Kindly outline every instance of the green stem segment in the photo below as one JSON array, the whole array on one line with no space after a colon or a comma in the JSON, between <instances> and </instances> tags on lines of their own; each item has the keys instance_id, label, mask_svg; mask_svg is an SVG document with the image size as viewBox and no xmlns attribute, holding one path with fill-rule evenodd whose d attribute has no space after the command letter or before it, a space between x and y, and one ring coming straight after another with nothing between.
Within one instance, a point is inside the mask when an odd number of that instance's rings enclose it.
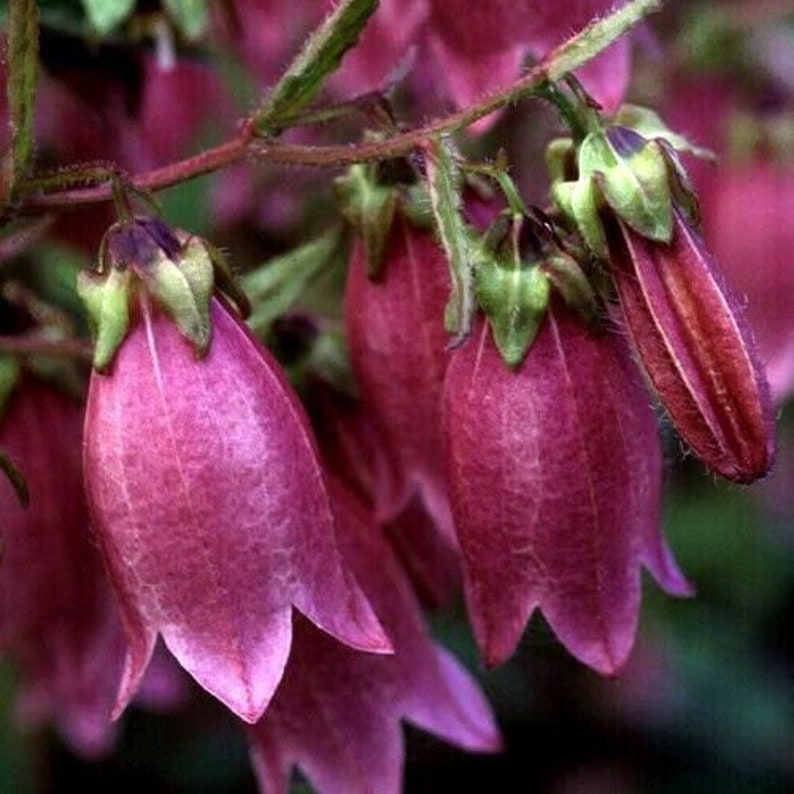
<instances>
[{"instance_id":1,"label":"green stem segment","mask_svg":"<svg viewBox=\"0 0 794 794\"><path fill-rule=\"evenodd\" d=\"M12 195L16 194L19 183L27 175L32 163L34 151L34 110L38 73L38 8L36 0L10 0L8 11L7 50L8 72L7 89L11 127L12 181Z\"/></svg>"}]
</instances>

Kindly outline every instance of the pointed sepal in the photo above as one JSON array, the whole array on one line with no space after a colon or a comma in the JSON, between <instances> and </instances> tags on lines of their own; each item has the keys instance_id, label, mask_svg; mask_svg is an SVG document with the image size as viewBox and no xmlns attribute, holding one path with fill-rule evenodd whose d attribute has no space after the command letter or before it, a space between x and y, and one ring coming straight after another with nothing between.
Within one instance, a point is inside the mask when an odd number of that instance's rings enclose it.
<instances>
[{"instance_id":1,"label":"pointed sepal","mask_svg":"<svg viewBox=\"0 0 794 794\"><path fill-rule=\"evenodd\" d=\"M593 174L607 203L613 211L639 233L650 239L667 242L672 234L672 209L667 164L659 143L647 140L632 130L622 127L609 127L603 136L591 136L583 143L580 155L580 167L584 172L589 159L593 158ZM588 139L593 141L592 152L587 149Z\"/></svg>"},{"instance_id":2,"label":"pointed sepal","mask_svg":"<svg viewBox=\"0 0 794 794\"><path fill-rule=\"evenodd\" d=\"M353 166L346 175L338 178L333 185L337 202L344 217L354 228L362 242L367 264L367 271L370 278L376 280L380 277L386 254L386 247L397 207L399 194L394 185L386 185L379 183L376 172L371 165L359 164Z\"/></svg>"},{"instance_id":3,"label":"pointed sepal","mask_svg":"<svg viewBox=\"0 0 794 794\"><path fill-rule=\"evenodd\" d=\"M210 341L209 305L214 283L213 266L206 249L198 238L190 238L180 249L176 261L166 256L156 257L151 265L137 270L148 291L172 319L183 336L190 342L199 355L206 354Z\"/></svg>"},{"instance_id":4,"label":"pointed sepal","mask_svg":"<svg viewBox=\"0 0 794 794\"><path fill-rule=\"evenodd\" d=\"M577 148L571 139L554 140L547 149L546 164L552 182L551 193L553 201L581 235L588 248L599 258L608 259L603 214L608 211L646 239L669 244L673 234L673 212L676 207L682 209L693 223L697 224L699 216L697 199L688 176L679 157L679 151L706 157L708 153L669 130L655 113L635 106L625 106L609 124L597 117L591 119L590 130Z\"/></svg>"},{"instance_id":5,"label":"pointed sepal","mask_svg":"<svg viewBox=\"0 0 794 794\"><path fill-rule=\"evenodd\" d=\"M80 272L77 281L77 291L84 304L92 334L95 340L93 359L93 368L100 372L106 372L112 363L119 348L128 333L130 321L129 312L129 295L131 279L130 271L113 268L104 273Z\"/></svg>"},{"instance_id":6,"label":"pointed sepal","mask_svg":"<svg viewBox=\"0 0 794 794\"><path fill-rule=\"evenodd\" d=\"M539 329L549 301L550 287L548 278L536 262L524 260L521 255L518 238L523 220L519 215L512 219L512 230L500 252L484 251L474 272L475 291L478 303L488 318L495 342L504 361L511 368L515 368L522 362Z\"/></svg>"}]
</instances>

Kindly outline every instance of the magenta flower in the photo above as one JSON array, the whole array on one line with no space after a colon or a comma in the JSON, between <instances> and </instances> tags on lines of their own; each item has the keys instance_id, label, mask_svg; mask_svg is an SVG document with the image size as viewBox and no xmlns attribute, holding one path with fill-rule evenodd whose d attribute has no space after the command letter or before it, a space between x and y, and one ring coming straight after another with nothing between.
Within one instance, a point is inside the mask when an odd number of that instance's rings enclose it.
<instances>
[{"instance_id":1,"label":"magenta flower","mask_svg":"<svg viewBox=\"0 0 794 794\"><path fill-rule=\"evenodd\" d=\"M729 479L740 482L750 482L766 474L774 457L774 415L766 381L741 313L703 243L678 211L674 212L674 233L669 245L648 240L621 224L611 243L612 269L626 325L639 359L662 404L684 441L709 468Z\"/></svg>"},{"instance_id":2,"label":"magenta flower","mask_svg":"<svg viewBox=\"0 0 794 794\"><path fill-rule=\"evenodd\" d=\"M449 295L448 265L443 251L430 235L414 228L401 216L395 220L388 246L382 277L377 283L368 279L362 245L357 245L353 253L345 296L345 319L352 363L364 404L398 469L399 485L391 497L383 496L377 506L380 519L389 520L401 512L414 491L419 491L430 512L441 528L451 534L444 477L443 447L441 433L441 396L444 373L448 357L446 350L448 339L443 322L443 308Z\"/></svg>"},{"instance_id":3,"label":"magenta flower","mask_svg":"<svg viewBox=\"0 0 794 794\"><path fill-rule=\"evenodd\" d=\"M635 636L640 598L640 565L646 566L665 589L674 594L687 594L690 588L676 566L660 532L661 453L655 418L632 362L615 334L596 336L577 323L568 310L552 306L524 362L513 372L504 363L483 321L474 336L452 357L445 381L444 403L452 506L463 556L467 607L478 644L488 665L496 665L510 657L534 608L538 606L561 641L577 658L604 674L614 674L626 660Z\"/></svg>"},{"instance_id":4,"label":"magenta flower","mask_svg":"<svg viewBox=\"0 0 794 794\"><path fill-rule=\"evenodd\" d=\"M282 676L291 645L293 605L324 631L355 648L381 653L391 650L366 599L342 563L337 547L333 517L306 417L274 361L225 307L213 299L211 310L213 337L207 356L199 359L173 323L141 298L141 316L119 350L109 376L93 373L88 397L84 457L88 495L98 537L121 607L129 648L115 713L119 714L136 691L159 633L177 660L207 690L248 723L260 718Z\"/></svg>"},{"instance_id":5,"label":"magenta flower","mask_svg":"<svg viewBox=\"0 0 794 794\"><path fill-rule=\"evenodd\" d=\"M0 537L3 553L0 569L0 648L19 671L19 713L27 723L53 723L75 751L86 757L95 757L110 749L116 732L109 719L124 655L122 629L93 539L89 535L80 464L82 413L79 404L23 375L0 421L0 448L8 451L28 482L31 506L23 510L8 482L0 477Z\"/></svg>"},{"instance_id":6,"label":"magenta flower","mask_svg":"<svg viewBox=\"0 0 794 794\"><path fill-rule=\"evenodd\" d=\"M419 606L400 565L356 498L338 484L332 492L344 553L395 644L394 656L376 656L358 653L333 642L303 620L296 621L295 642L285 676L266 714L251 730L252 756L262 790L272 794L288 791L292 766L297 765L321 794L397 794L400 790L403 748L399 721L403 719L469 751L490 752L500 749L500 738L486 701L472 679L450 655L432 642L423 624Z\"/></svg>"},{"instance_id":7,"label":"magenta flower","mask_svg":"<svg viewBox=\"0 0 794 794\"><path fill-rule=\"evenodd\" d=\"M118 73L108 69L99 80L98 72L85 65L65 64L60 71L42 80L36 131L41 147L61 162L71 162L78 159L112 159L126 169L148 169L181 156L195 140L203 125L212 122L218 127L224 100L220 83L214 71L206 66L180 60L170 69L164 69L151 57L130 56Z\"/></svg>"},{"instance_id":8,"label":"magenta flower","mask_svg":"<svg viewBox=\"0 0 794 794\"><path fill-rule=\"evenodd\" d=\"M368 22L357 46L346 55L341 67L331 80L331 87L339 93L354 95L382 89L392 74L396 73L401 67L414 66L414 82L421 80L422 67L408 60L417 54L410 49L419 45L424 27L430 12L427 0L380 0L379 6ZM330 12L336 4L331 0L320 0L325 12Z\"/></svg>"}]
</instances>

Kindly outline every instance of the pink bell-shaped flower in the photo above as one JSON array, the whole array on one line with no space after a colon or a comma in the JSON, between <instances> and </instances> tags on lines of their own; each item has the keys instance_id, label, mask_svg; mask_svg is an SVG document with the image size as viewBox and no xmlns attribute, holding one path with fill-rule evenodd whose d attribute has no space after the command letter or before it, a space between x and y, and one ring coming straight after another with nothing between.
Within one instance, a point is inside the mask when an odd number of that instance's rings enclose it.
<instances>
[{"instance_id":1,"label":"pink bell-shaped flower","mask_svg":"<svg viewBox=\"0 0 794 794\"><path fill-rule=\"evenodd\" d=\"M143 293L129 334L117 352L110 374L92 374L87 410L84 455L87 490L98 537L122 611L130 649L115 711L119 714L135 692L150 659L158 633L178 661L205 688L245 721L255 722L264 711L282 677L292 641L292 606L337 640L363 650L384 653L391 649L370 607L338 553L334 520L306 415L274 361L224 305L213 299L210 310L212 341L205 357L199 357L177 328Z\"/></svg>"},{"instance_id":2,"label":"pink bell-shaped flower","mask_svg":"<svg viewBox=\"0 0 794 794\"><path fill-rule=\"evenodd\" d=\"M704 200L704 225L716 259L720 264L729 283L738 295L746 296L746 318L753 331L775 401L780 403L794 394L794 270L790 265L794 252L794 224L785 221L794 211L794 163L782 164L756 157L751 163L733 165L721 170L719 179Z\"/></svg>"},{"instance_id":3,"label":"pink bell-shaped flower","mask_svg":"<svg viewBox=\"0 0 794 794\"><path fill-rule=\"evenodd\" d=\"M539 60L599 15L609 11L615 4L609 0L580 0L562 3L545 0L487 0L474 4L461 0L430 0L432 11L429 27L429 38L432 50L439 65L439 74L459 106L465 107L489 92L505 86L518 75L523 61L528 53ZM629 41L621 39L577 73L588 91L610 112L614 112L622 101L630 74Z\"/></svg>"},{"instance_id":4,"label":"pink bell-shaped flower","mask_svg":"<svg viewBox=\"0 0 794 794\"><path fill-rule=\"evenodd\" d=\"M354 250L346 289L345 316L351 359L365 410L369 413L398 471L399 484L391 496L380 494L376 508L380 519L391 520L406 506L414 492L420 493L431 514L442 530L451 533L444 475L443 446L441 432L441 397L444 374L448 358L448 337L444 327L443 308L449 296L448 266L442 249L431 235L416 229L399 214L392 227L380 281L372 281L367 276L363 248L359 243Z\"/></svg>"},{"instance_id":5,"label":"pink bell-shaped flower","mask_svg":"<svg viewBox=\"0 0 794 794\"><path fill-rule=\"evenodd\" d=\"M627 658L635 636L640 599L640 567L644 564L667 591L686 595L690 588L676 567L660 530L661 451L654 414L632 361L615 334L596 335L579 324L570 311L553 303L523 363L513 372L504 364L485 322L452 357L445 381L445 418L452 506L463 556L466 599L473 630L487 665L498 665L511 655L534 608L538 606L556 634L572 654L604 675L616 672Z\"/></svg>"}]
</instances>

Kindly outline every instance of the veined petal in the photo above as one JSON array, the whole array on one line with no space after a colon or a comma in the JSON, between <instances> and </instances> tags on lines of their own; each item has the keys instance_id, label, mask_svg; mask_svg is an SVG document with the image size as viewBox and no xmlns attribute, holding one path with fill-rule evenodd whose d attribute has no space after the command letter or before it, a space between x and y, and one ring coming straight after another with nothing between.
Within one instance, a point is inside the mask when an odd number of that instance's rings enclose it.
<instances>
[{"instance_id":1,"label":"veined petal","mask_svg":"<svg viewBox=\"0 0 794 794\"><path fill-rule=\"evenodd\" d=\"M381 282L368 280L361 246L356 246L350 266L345 301L345 320L352 362L365 410L369 412L399 470L400 484L388 503L377 504L379 519L390 520L400 513L415 491L419 491L440 527L450 532L446 508L440 403L444 372L448 357L446 349L448 338L444 328L443 309L449 297L448 265L443 251L430 234L415 229L400 215L394 222Z\"/></svg>"},{"instance_id":2,"label":"veined petal","mask_svg":"<svg viewBox=\"0 0 794 794\"><path fill-rule=\"evenodd\" d=\"M534 608L539 607L562 642L577 658L604 674L615 673L625 661L634 639L640 599L639 578L641 561L657 559L654 549L660 540L661 453L655 418L627 353L614 335L595 336L577 323L566 309L552 308L522 366L512 373L503 364L484 324L470 341L454 354L447 373L444 400L452 505L463 555L467 604L476 637L487 664L498 665L511 655Z\"/></svg>"},{"instance_id":3,"label":"veined petal","mask_svg":"<svg viewBox=\"0 0 794 794\"><path fill-rule=\"evenodd\" d=\"M121 604L130 643L130 654L119 703L121 709L136 689L158 632L187 672L243 719L253 723L262 714L281 678L291 644L291 609L293 605L341 641L365 650L387 652L391 649L368 603L341 561L336 545L334 523L316 453L302 409L270 357L223 306L212 301L213 342L207 356L199 360L171 322L161 314L146 312L120 349L111 376L93 375L89 394L84 453L88 495L98 535Z\"/></svg>"}]
</instances>

